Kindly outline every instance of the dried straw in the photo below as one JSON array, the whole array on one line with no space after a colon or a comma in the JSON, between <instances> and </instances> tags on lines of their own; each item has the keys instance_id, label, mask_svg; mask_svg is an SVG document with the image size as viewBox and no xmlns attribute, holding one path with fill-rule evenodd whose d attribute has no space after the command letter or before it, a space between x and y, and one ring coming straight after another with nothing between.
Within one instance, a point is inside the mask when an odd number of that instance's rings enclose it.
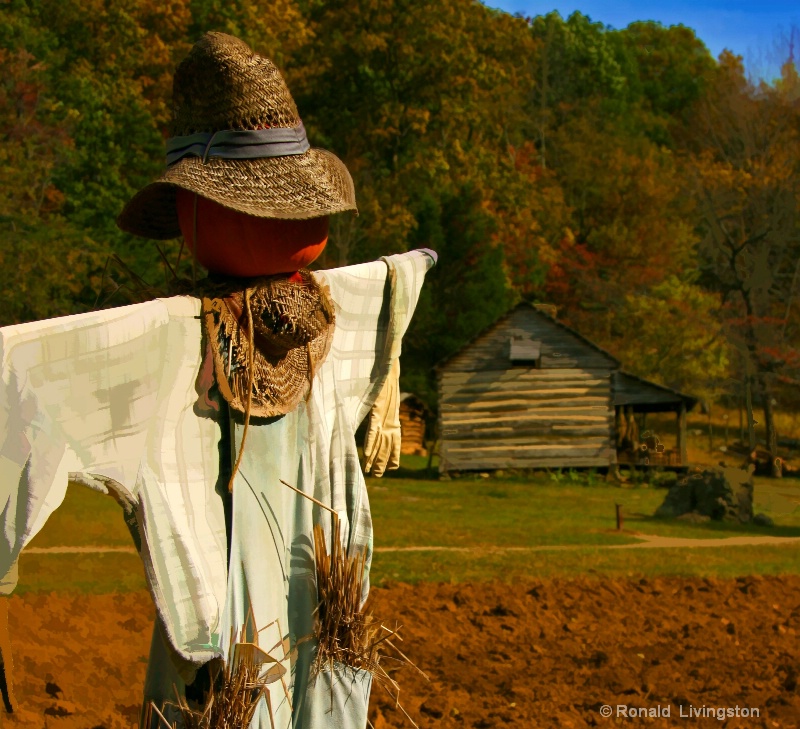
<instances>
[{"instance_id":1,"label":"dried straw","mask_svg":"<svg viewBox=\"0 0 800 729\"><path fill-rule=\"evenodd\" d=\"M327 664L332 668L335 662L357 669L365 669L374 674L380 665L377 649L381 632L380 624L372 615L361 610L361 601L366 553L362 552L354 557L348 557L342 545L340 523L338 519L333 519L332 554L328 554L324 532L320 525L315 525L314 534L318 597L315 632L318 640L318 648L313 671L317 675Z\"/></svg>"},{"instance_id":2,"label":"dried straw","mask_svg":"<svg viewBox=\"0 0 800 729\"><path fill-rule=\"evenodd\" d=\"M285 670L277 661L259 648L257 644L242 642L236 643L232 641L228 661L217 660L212 676L210 688L200 709L192 708L184 697L175 689L177 701L168 703L180 711L184 729L239 729L250 726L262 695L266 701L271 724L275 728L272 705L268 685L277 680L281 680L287 699L292 704L283 677ZM167 729L176 729L175 723L171 725L154 703L150 702L145 726L150 726L153 711ZM267 671L264 667L266 663L274 664Z\"/></svg>"},{"instance_id":3,"label":"dried straw","mask_svg":"<svg viewBox=\"0 0 800 729\"><path fill-rule=\"evenodd\" d=\"M374 681L391 695L397 708L405 715L414 727L418 726L399 703L400 688L380 663L383 658L410 666L428 678L393 642L392 638L402 639L399 634L399 626L392 630L384 626L361 601L367 551L348 557L343 546L339 519L334 512L331 553L328 553L324 532L320 524L314 527L315 556L317 577L318 603L316 610L315 635L318 647L311 673L312 682L326 667L333 676L334 664L338 663L355 670L365 670L371 673Z\"/></svg>"},{"instance_id":4,"label":"dried straw","mask_svg":"<svg viewBox=\"0 0 800 729\"><path fill-rule=\"evenodd\" d=\"M262 666L242 661L233 671L227 663L219 674L215 676L204 706L201 710L191 708L184 697L179 695L175 704L180 711L185 729L239 729L250 726L261 696L269 697L265 682L259 678ZM151 702L151 707L158 715L161 721L170 729L175 729L175 725L170 726L160 711ZM272 713L270 705L270 718Z\"/></svg>"},{"instance_id":5,"label":"dried straw","mask_svg":"<svg viewBox=\"0 0 800 729\"><path fill-rule=\"evenodd\" d=\"M273 417L291 412L311 390L314 374L328 354L335 329L335 308L326 286L319 284L309 270L298 271L301 282L283 275L245 279L227 279L229 287L227 291L222 288L222 279L216 291L202 281L196 293L202 292L204 327L212 346L215 372L220 392L232 409L241 414L250 411L253 418Z\"/></svg>"}]
</instances>

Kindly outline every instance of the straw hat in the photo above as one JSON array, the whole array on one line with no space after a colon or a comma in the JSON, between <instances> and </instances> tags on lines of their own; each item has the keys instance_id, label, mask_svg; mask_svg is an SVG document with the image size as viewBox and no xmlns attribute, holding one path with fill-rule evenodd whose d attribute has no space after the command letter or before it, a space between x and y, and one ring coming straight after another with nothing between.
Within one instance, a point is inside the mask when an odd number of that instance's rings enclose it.
<instances>
[{"instance_id":1,"label":"straw hat","mask_svg":"<svg viewBox=\"0 0 800 729\"><path fill-rule=\"evenodd\" d=\"M311 148L294 102L282 76L271 61L254 53L245 42L224 33L213 32L203 35L177 69L174 77L172 135L167 144L167 169L161 177L137 193L125 207L116 221L122 230L145 237L166 240L180 235L175 201L177 188L187 189L231 209L262 218L306 219L357 208L351 176L339 158L324 150Z\"/></svg>"}]
</instances>

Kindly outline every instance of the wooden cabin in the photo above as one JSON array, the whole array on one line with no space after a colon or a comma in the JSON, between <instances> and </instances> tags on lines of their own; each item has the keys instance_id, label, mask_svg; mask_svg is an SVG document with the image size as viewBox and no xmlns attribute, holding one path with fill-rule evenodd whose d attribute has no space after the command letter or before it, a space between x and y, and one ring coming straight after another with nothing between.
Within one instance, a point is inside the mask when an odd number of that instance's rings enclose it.
<instances>
[{"instance_id":1,"label":"wooden cabin","mask_svg":"<svg viewBox=\"0 0 800 729\"><path fill-rule=\"evenodd\" d=\"M428 413L428 409L421 399L412 393L400 393L399 415L401 430L401 454L427 456L427 450L425 446L426 417Z\"/></svg>"},{"instance_id":2,"label":"wooden cabin","mask_svg":"<svg viewBox=\"0 0 800 729\"><path fill-rule=\"evenodd\" d=\"M622 371L618 360L576 331L555 319L553 308L523 303L518 305L437 366L439 397L440 471L594 467L609 467L621 462L643 465L686 465L686 414L697 403L696 399ZM668 450L655 440L642 439L640 429L647 412L675 411L677 418L677 448Z\"/></svg>"},{"instance_id":3,"label":"wooden cabin","mask_svg":"<svg viewBox=\"0 0 800 729\"><path fill-rule=\"evenodd\" d=\"M619 367L619 362L580 334L533 305L523 303L512 309L456 353L437 366L439 397L440 471L467 470L493 470L509 468L558 468L606 466L616 461L616 451L612 375Z\"/></svg>"}]
</instances>

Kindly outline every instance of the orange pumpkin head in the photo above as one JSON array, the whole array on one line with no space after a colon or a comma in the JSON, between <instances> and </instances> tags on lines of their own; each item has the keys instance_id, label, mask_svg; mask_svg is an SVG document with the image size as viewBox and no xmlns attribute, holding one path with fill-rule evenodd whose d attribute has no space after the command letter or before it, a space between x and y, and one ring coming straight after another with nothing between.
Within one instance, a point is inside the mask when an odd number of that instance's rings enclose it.
<instances>
[{"instance_id":1,"label":"orange pumpkin head","mask_svg":"<svg viewBox=\"0 0 800 729\"><path fill-rule=\"evenodd\" d=\"M177 210L181 231L188 247L194 251L198 262L212 273L241 277L252 277L295 272L309 265L321 254L327 242L329 225L329 216L300 220L257 217L233 210L180 187L177 192ZM197 243L195 247L194 234L196 229ZM194 220L196 196L196 225Z\"/></svg>"}]
</instances>

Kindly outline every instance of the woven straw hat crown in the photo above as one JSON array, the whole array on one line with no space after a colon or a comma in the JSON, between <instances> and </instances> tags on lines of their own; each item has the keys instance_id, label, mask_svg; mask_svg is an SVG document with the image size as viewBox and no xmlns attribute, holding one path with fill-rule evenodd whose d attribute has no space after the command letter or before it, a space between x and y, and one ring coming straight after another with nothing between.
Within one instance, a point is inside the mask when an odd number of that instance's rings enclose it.
<instances>
[{"instance_id":1,"label":"woven straw hat crown","mask_svg":"<svg viewBox=\"0 0 800 729\"><path fill-rule=\"evenodd\" d=\"M199 132L214 132L227 129L252 130L277 127L288 128L297 126L300 122L299 114L283 77L271 61L254 53L246 43L234 37L220 33L208 33L196 43L185 60L179 65L174 76L172 136L190 135Z\"/></svg>"},{"instance_id":2,"label":"woven straw hat crown","mask_svg":"<svg viewBox=\"0 0 800 729\"><path fill-rule=\"evenodd\" d=\"M203 36L177 68L173 85L173 116L168 147L181 149L162 176L135 195L124 208L117 222L122 229L141 236L162 239L179 236L180 230L174 203L178 186L240 212L261 217L305 219L356 209L352 180L344 164L330 152L309 147L298 111L282 75L270 60L253 52L245 42L224 33L212 32Z\"/></svg>"}]
</instances>

